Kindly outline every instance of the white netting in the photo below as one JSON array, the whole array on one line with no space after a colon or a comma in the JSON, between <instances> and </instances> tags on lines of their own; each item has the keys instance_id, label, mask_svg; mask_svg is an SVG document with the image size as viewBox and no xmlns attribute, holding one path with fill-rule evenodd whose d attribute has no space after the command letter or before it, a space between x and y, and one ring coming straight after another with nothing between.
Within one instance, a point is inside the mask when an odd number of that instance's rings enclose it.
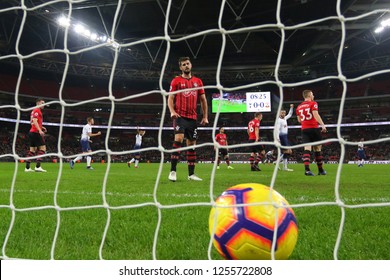
<instances>
[{"instance_id":1,"label":"white netting","mask_svg":"<svg viewBox=\"0 0 390 280\"><path fill-rule=\"evenodd\" d=\"M390 12L390 9L380 9L349 18L345 17L340 10L341 0L336 3L337 16L328 17L314 20L295 25L285 25L281 20L281 0L277 4L275 12L277 23L245 27L230 30L226 30L222 23L222 18L228 2L223 0L220 8L218 28L207 30L174 39L169 32L169 23L172 1L169 0L167 5L164 36L153 37L129 43L121 43L114 50L115 55L113 60L109 84L109 95L84 101L69 103L63 97L63 89L72 57L92 50L106 47L113 43L108 42L75 51L70 51L67 46L69 27L65 28L64 48L39 51L26 55L22 55L19 50L21 37L24 30L27 14L59 2L67 2L69 11L66 18L71 19L73 4L87 2L82 0L76 1L50 1L33 7L29 6L27 1L22 0L20 5L0 10L0 14L12 11L22 11L22 20L15 48L15 54L1 56L0 60L17 59L20 64L20 69L17 86L15 92L15 104L0 105L0 109L14 109L17 113L14 138L12 144L12 154L5 154L0 157L13 157L15 161L15 167L10 192L10 205L0 205L0 207L11 210L12 216L2 248L1 259L14 258L7 255L7 247L8 241L13 232L14 223L18 214L22 212L47 209L55 209L57 214L57 225L53 239L50 258L55 260L55 252L58 236L61 229L61 216L64 211L72 211L99 208L108 211L99 251L99 258L103 259L103 250L110 225L111 211L120 209L135 208L150 205L158 208L158 219L153 244L153 258L157 260L157 248L159 232L162 216L162 209L190 206L212 206L214 202L213 194L216 163L213 168L210 185L210 200L205 202L179 205L161 205L156 196L161 178L165 179L166 175L162 173L162 165L164 161L164 154L174 151L163 146L164 117L161 118L158 135L158 147L143 148L142 151L157 150L162 154L154 192L154 202L134 205L112 206L107 202L107 180L110 172L111 156L125 154L129 151L117 152L106 149L94 151L93 155L100 153L107 153L107 167L102 187L102 204L77 207L60 207L57 200L64 162L70 158L60 152L54 153L50 152L44 156L54 156L59 158L59 171L56 186L54 192L54 204L30 208L16 208L13 203L19 161L27 158L18 156L16 150L17 134L21 121L21 112L29 112L34 108L22 108L19 103L20 85L24 69L24 61L43 54L54 53L62 54L67 58L57 100L46 103L61 106L61 120L59 124L59 135L65 125L65 109L91 103L104 101L110 103L112 108L108 121L105 142L107 148L111 130L117 103L134 99L158 93L162 96L163 109L160 116L166 116L166 98L169 94L164 88L163 84L164 74L170 52L171 44L185 41L197 37L201 38L206 35L219 33L222 38L221 50L216 71L216 84L204 86L206 90L210 89L221 91L237 91L264 85L275 85L279 88L280 102L277 111L282 109L284 98L284 89L311 84L325 80L337 80L341 82L343 87L340 103L337 124L337 137L316 143L321 144L332 142L341 143L341 155L340 162L344 162L346 145L356 146L356 142L346 141L341 135L342 120L347 89L347 83L359 81L380 74L390 73L390 69L375 71L349 80L344 74L341 63L346 35L346 23L355 21L376 14ZM293 83L283 83L278 75L286 39L286 31L302 28L330 20L337 20L341 28L341 40L337 57L337 75L324 77ZM277 60L274 71L274 79L262 81L231 88L225 87L220 78L226 44L228 36L245 32L263 30L269 28L277 28L280 32L281 37ZM113 93L113 82L115 77L118 54L121 48L130 48L135 45L146 43L155 41L165 41L167 46L159 82L159 89L145 92L121 98L116 98ZM314 203L292 204L292 208L305 207L327 206L331 205L339 207L342 213L342 218L339 225L339 231L334 248L334 258L338 259L338 252L344 227L345 213L346 208L373 207L390 207L390 202L349 205L341 200L339 189L343 165L339 164L334 185L335 200ZM116 22L119 18L122 1L118 0L113 26L110 34L112 39L116 38ZM220 113L216 113L212 129L212 137L215 139ZM366 145L390 141L390 137L367 141ZM276 146L280 152L280 145L276 140L261 143L267 145ZM277 168L273 173L270 186L273 187L278 175ZM213 147L216 143L209 142L197 146L202 147L206 146ZM60 136L58 142L58 151L61 151L61 141ZM301 148L305 145L294 145L292 149ZM231 148L238 148L246 145L232 145ZM208 254L211 259L211 241ZM127 129L134 129L137 127L127 127Z\"/></svg>"}]
</instances>

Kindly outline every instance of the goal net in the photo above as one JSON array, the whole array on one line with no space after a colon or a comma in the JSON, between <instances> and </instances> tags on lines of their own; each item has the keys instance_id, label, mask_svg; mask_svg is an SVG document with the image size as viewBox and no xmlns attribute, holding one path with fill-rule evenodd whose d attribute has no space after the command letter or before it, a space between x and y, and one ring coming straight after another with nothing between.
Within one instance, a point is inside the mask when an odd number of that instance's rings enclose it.
<instances>
[{"instance_id":1,"label":"goal net","mask_svg":"<svg viewBox=\"0 0 390 280\"><path fill-rule=\"evenodd\" d=\"M159 27L163 26L163 33L157 36L126 33L131 27L122 24L133 4L135 8L141 1L73 1L23 1L4 1L0 6L0 19L15 19L15 29L7 29L8 41L1 38L0 66L18 69L13 75L2 72L1 123L6 130L2 131L0 221L1 259L220 259L212 245L208 231L208 215L218 196L227 188L236 184L249 182L267 185L284 195L296 213L299 231L299 242L292 256L296 259L389 259L388 210L390 199L386 186L389 180L382 165L360 168L342 163L355 163L355 153L361 137L366 147L379 147L383 153L381 160L388 163L390 134L388 120L361 120L362 104L366 100L382 108L378 96L382 97L386 105L390 102L386 85L378 88L378 94L352 96L353 87L371 79L388 77L390 69L383 60L361 72L353 72L362 62L344 64L343 55L353 47L345 43L354 36L362 36L361 23L373 20L371 26L389 17L390 9L385 6L346 14L342 0L321 3L333 12L313 19L310 8L315 1L276 1L266 6L273 11L274 19L266 23L253 19L262 17L263 9L257 4L257 11L248 10L255 1L199 1L199 10L188 10L191 1L153 1L153 9L161 12ZM301 157L304 147L294 111L289 134L294 135L292 148L295 155L294 174L281 173L275 165L265 166L261 172L250 172L248 161L251 144L247 144L247 124L254 113L224 114L219 107L212 115L209 102L209 127L199 127L199 141L195 147L198 160L204 162L196 165L196 173L205 179L200 183L187 180L186 158L178 166L178 182L172 183L168 179L173 139L173 131L167 101L169 94L169 82L177 73L177 46L186 46L195 68L200 61L210 60L210 65L199 70L199 78L204 78L206 94L217 92L222 100L223 92L246 92L270 89L274 97L272 111L267 113L260 129L267 136L259 142L266 147L275 149L276 161L283 148L278 141L274 128L281 110L301 101L301 89L315 88L322 93L317 100L321 109L327 107L330 117L322 116L330 132L320 143L336 164L328 164L328 176L305 177ZM48 130L46 138L47 153L26 157L27 134L30 127L29 113L35 108L34 99L42 95L50 107L44 109L44 124ZM263 33L275 33L280 40L271 44L276 59L272 65L262 65L261 60L247 63L252 72L228 66L249 48L262 48L262 45L247 45L246 41ZM92 151L83 155L92 157L94 173L86 173L84 158L71 169L68 162L80 154L78 141L88 116L95 116L94 132L103 131L101 136L91 138ZM226 127L233 170L217 170L215 158L220 147L214 139L221 125ZM183 14L195 21L205 11L205 17L216 4L217 18L212 26L201 30L189 25L186 33L176 33ZM324 31L314 49L297 50L288 41L309 29ZM305 65L306 58L316 51L328 56L326 48L333 48L334 61L331 66L319 58L317 65ZM40 159L47 173L24 173L24 161ZM28 42L25 37L31 31L39 41L51 37L44 49L27 48ZM132 82L124 83L129 78L155 82L155 86L133 91L128 89ZM200 50L217 37L218 55L211 57ZM137 128L146 130L142 148L137 151L133 149ZM292 53L303 75L299 77L285 61ZM89 94L85 94L86 88L77 84L72 87L67 86L78 75L89 83ZM58 80L50 81L34 76L32 70L42 71L49 78L54 71ZM141 152L139 170L125 164L139 152ZM320 40L336 29L339 39L325 44ZM307 21L289 20L297 11L308 15ZM104 19L102 26L91 26L96 32L85 25L97 18ZM146 10L136 18L143 24L146 16L152 16ZM31 25L30 20L37 17L45 23L45 28L39 28L39 21ZM102 82L89 82L89 76L101 78ZM182 146L181 156L194 148ZM83 47L72 44L73 40L83 40ZM231 49L236 49L237 58L231 60ZM325 91L319 90L326 83L333 84ZM94 11L80 18L91 5ZM246 24L240 21L246 14L250 15ZM288 2L294 2L293 9L288 10ZM103 52L110 52L111 60L104 56ZM49 35L39 34L40 30L47 30ZM145 59L153 62L145 67ZM388 116L388 107L381 113ZM388 57L388 47L383 57Z\"/></svg>"}]
</instances>

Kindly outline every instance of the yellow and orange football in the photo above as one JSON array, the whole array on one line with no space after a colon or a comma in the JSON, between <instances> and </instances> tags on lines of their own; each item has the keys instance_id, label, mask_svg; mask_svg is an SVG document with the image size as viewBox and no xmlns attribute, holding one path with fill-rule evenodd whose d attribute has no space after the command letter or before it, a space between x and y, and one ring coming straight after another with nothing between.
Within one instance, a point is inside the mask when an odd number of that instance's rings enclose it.
<instances>
[{"instance_id":1,"label":"yellow and orange football","mask_svg":"<svg viewBox=\"0 0 390 280\"><path fill-rule=\"evenodd\" d=\"M226 259L235 259L240 260L255 259L259 259L263 260L272 259L272 246L275 235L274 255L275 259L287 259L293 251L297 241L298 235L298 229L296 217L294 212L285 198L275 190L272 190L267 186L255 183L244 183L229 188L220 195L216 200L216 204L211 210L209 218L209 229L210 235L213 235L213 244L220 255Z\"/></svg>"}]
</instances>

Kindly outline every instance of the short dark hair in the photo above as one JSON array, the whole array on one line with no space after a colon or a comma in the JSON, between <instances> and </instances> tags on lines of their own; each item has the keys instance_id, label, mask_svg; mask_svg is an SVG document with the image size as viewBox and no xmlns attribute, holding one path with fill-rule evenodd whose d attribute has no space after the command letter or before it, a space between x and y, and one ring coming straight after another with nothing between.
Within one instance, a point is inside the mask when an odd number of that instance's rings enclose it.
<instances>
[{"instance_id":1,"label":"short dark hair","mask_svg":"<svg viewBox=\"0 0 390 280\"><path fill-rule=\"evenodd\" d=\"M36 104L41 101L45 101L44 100L43 98L37 98L36 100Z\"/></svg>"},{"instance_id":2,"label":"short dark hair","mask_svg":"<svg viewBox=\"0 0 390 280\"><path fill-rule=\"evenodd\" d=\"M180 67L182 65L180 64L184 61L185 61L189 60L190 62L190 58L188 57L180 57L178 61Z\"/></svg>"},{"instance_id":3,"label":"short dark hair","mask_svg":"<svg viewBox=\"0 0 390 280\"><path fill-rule=\"evenodd\" d=\"M94 117L87 117L87 122L90 122L93 118Z\"/></svg>"},{"instance_id":4,"label":"short dark hair","mask_svg":"<svg viewBox=\"0 0 390 280\"><path fill-rule=\"evenodd\" d=\"M260 112L255 112L254 115L256 117L260 116L261 115L263 114Z\"/></svg>"}]
</instances>

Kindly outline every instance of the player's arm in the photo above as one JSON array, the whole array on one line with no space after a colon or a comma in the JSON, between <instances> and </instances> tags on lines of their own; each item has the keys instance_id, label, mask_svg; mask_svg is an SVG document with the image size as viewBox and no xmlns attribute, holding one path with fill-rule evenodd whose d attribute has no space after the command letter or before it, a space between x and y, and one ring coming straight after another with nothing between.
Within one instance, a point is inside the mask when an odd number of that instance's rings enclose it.
<instances>
[{"instance_id":1,"label":"player's arm","mask_svg":"<svg viewBox=\"0 0 390 280\"><path fill-rule=\"evenodd\" d=\"M317 110L313 110L312 113L317 122L320 124L322 129L321 128L321 132L326 133L327 131L327 129L322 119Z\"/></svg>"},{"instance_id":2,"label":"player's arm","mask_svg":"<svg viewBox=\"0 0 390 280\"><path fill-rule=\"evenodd\" d=\"M89 132L88 135L89 137L93 137L101 135L101 131L99 131L96 133Z\"/></svg>"},{"instance_id":3,"label":"player's arm","mask_svg":"<svg viewBox=\"0 0 390 280\"><path fill-rule=\"evenodd\" d=\"M208 109L207 100L205 94L201 94L203 95L200 95L200 102L202 110L202 117L201 124L205 125L209 123L208 120Z\"/></svg>"},{"instance_id":4,"label":"player's arm","mask_svg":"<svg viewBox=\"0 0 390 280\"><path fill-rule=\"evenodd\" d=\"M287 116L285 116L285 120L287 120L292 117L293 112L294 104L290 104L290 107L289 112Z\"/></svg>"},{"instance_id":5,"label":"player's arm","mask_svg":"<svg viewBox=\"0 0 390 280\"><path fill-rule=\"evenodd\" d=\"M168 107L171 114L171 118L178 118L181 116L175 111L174 104L174 100L175 96L173 95L169 95L168 98Z\"/></svg>"},{"instance_id":6,"label":"player's arm","mask_svg":"<svg viewBox=\"0 0 390 280\"><path fill-rule=\"evenodd\" d=\"M44 136L44 131L45 133L46 129L43 130L39 125L38 123L38 119L37 118L33 118L32 121L33 124L36 128L41 136Z\"/></svg>"},{"instance_id":7,"label":"player's arm","mask_svg":"<svg viewBox=\"0 0 390 280\"><path fill-rule=\"evenodd\" d=\"M255 127L256 142L258 142L260 138L259 135L259 127Z\"/></svg>"}]
</instances>

